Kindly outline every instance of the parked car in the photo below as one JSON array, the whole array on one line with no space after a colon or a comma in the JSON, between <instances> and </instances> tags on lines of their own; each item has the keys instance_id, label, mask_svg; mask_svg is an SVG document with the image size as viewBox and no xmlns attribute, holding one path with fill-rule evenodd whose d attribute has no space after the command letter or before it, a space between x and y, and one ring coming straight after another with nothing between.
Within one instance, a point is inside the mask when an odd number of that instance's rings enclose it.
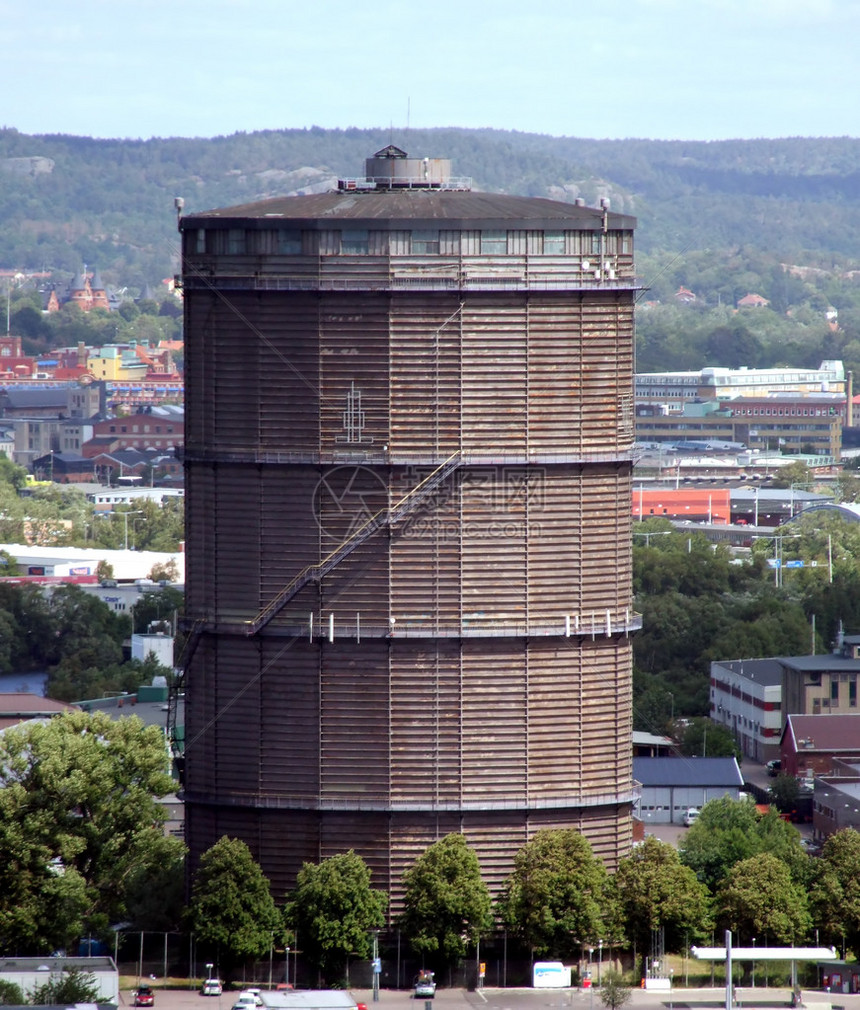
<instances>
[{"instance_id":1,"label":"parked car","mask_svg":"<svg viewBox=\"0 0 860 1010\"><path fill-rule=\"evenodd\" d=\"M699 816L700 812L698 808L688 808L685 813L683 819L684 826L689 827L695 823Z\"/></svg>"},{"instance_id":2,"label":"parked car","mask_svg":"<svg viewBox=\"0 0 860 1010\"><path fill-rule=\"evenodd\" d=\"M430 998L435 997L436 985L434 978L434 973L428 970L421 970L415 979L414 988L414 996L417 998Z\"/></svg>"},{"instance_id":3,"label":"parked car","mask_svg":"<svg viewBox=\"0 0 860 1010\"><path fill-rule=\"evenodd\" d=\"M776 777L781 771L781 759L773 759L768 761L766 765L767 774L772 777Z\"/></svg>"},{"instance_id":4,"label":"parked car","mask_svg":"<svg viewBox=\"0 0 860 1010\"><path fill-rule=\"evenodd\" d=\"M262 1006L262 1000L258 989L256 992L249 990L243 990L238 995L233 1005L232 1010L256 1010L257 1007Z\"/></svg>"},{"instance_id":5,"label":"parked car","mask_svg":"<svg viewBox=\"0 0 860 1010\"><path fill-rule=\"evenodd\" d=\"M221 980L216 978L214 979L211 978L204 981L201 990L201 994L205 996L221 996L223 992L223 986Z\"/></svg>"},{"instance_id":6,"label":"parked car","mask_svg":"<svg viewBox=\"0 0 860 1010\"><path fill-rule=\"evenodd\" d=\"M134 992L133 1007L154 1007L154 993L151 987L146 985L141 985Z\"/></svg>"}]
</instances>

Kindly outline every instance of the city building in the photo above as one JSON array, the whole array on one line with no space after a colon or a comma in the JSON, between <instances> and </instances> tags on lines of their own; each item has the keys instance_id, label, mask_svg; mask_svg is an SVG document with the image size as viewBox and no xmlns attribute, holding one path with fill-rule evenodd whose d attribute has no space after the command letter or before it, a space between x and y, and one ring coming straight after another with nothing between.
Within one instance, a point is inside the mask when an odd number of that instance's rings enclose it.
<instances>
[{"instance_id":1,"label":"city building","mask_svg":"<svg viewBox=\"0 0 860 1010\"><path fill-rule=\"evenodd\" d=\"M842 426L846 400L842 393L810 393L806 394L774 392L766 395L739 395L730 400L722 399L685 403L678 410L667 412L657 403L636 404L636 442L673 446L697 443L703 448L716 441L763 453L773 450L813 457L810 465L821 466L838 461L841 456Z\"/></svg>"},{"instance_id":2,"label":"city building","mask_svg":"<svg viewBox=\"0 0 860 1010\"><path fill-rule=\"evenodd\" d=\"M646 488L640 483L634 488L633 501L633 516L640 521L654 517L662 517L673 521L727 524L732 521L732 490L726 487L692 487L676 488L666 485Z\"/></svg>"},{"instance_id":3,"label":"city building","mask_svg":"<svg viewBox=\"0 0 860 1010\"><path fill-rule=\"evenodd\" d=\"M7 335L0 338L0 380L24 378L36 376L37 367L35 359L29 356L24 355L22 347L22 337Z\"/></svg>"},{"instance_id":4,"label":"city building","mask_svg":"<svg viewBox=\"0 0 860 1010\"><path fill-rule=\"evenodd\" d=\"M633 773L636 781L641 784L641 794L636 807L636 817L644 823L647 829L647 824L683 824L689 809L699 810L707 801L725 796L738 800L745 783L735 757L700 757L658 756L654 757L633 757Z\"/></svg>"},{"instance_id":5,"label":"city building","mask_svg":"<svg viewBox=\"0 0 860 1010\"><path fill-rule=\"evenodd\" d=\"M782 739L787 719L823 715L853 715L858 712L857 683L860 672L860 635L840 635L833 652L816 655L721 661L711 663L710 686L710 716L712 720L730 729L745 755L761 762L782 757ZM804 738L815 737L810 733L803 733Z\"/></svg>"},{"instance_id":6,"label":"city building","mask_svg":"<svg viewBox=\"0 0 860 1010\"><path fill-rule=\"evenodd\" d=\"M414 159L392 146L368 159L365 178L344 180L337 190L181 216L187 391L184 457L187 495L186 808L191 867L224 834L245 839L279 895L292 886L302 864L354 848L399 910L404 872L428 846L453 830L467 836L491 888L498 890L519 847L541 828L576 827L610 867L629 851L634 791L631 748L631 634L642 622L632 609L630 511L633 438L633 219L599 207L471 191L442 159Z\"/></svg>"},{"instance_id":7,"label":"city building","mask_svg":"<svg viewBox=\"0 0 860 1010\"><path fill-rule=\"evenodd\" d=\"M848 828L860 831L860 761L851 764L845 763L835 775L826 774L814 777L812 798L813 814L813 830L815 838L824 839L833 833Z\"/></svg>"},{"instance_id":8,"label":"city building","mask_svg":"<svg viewBox=\"0 0 860 1010\"><path fill-rule=\"evenodd\" d=\"M137 354L137 345L105 345L98 349L98 353L89 353L87 361L87 370L97 379L117 383L138 383L146 379L150 366L147 360Z\"/></svg>"},{"instance_id":9,"label":"city building","mask_svg":"<svg viewBox=\"0 0 860 1010\"><path fill-rule=\"evenodd\" d=\"M182 444L184 423L182 410L154 407L141 412L114 417L94 422L92 426L92 441L83 448L83 455L96 455L101 452L132 448L142 451L155 450L166 451Z\"/></svg>"},{"instance_id":10,"label":"city building","mask_svg":"<svg viewBox=\"0 0 860 1010\"><path fill-rule=\"evenodd\" d=\"M85 267L67 284L54 285L44 294L44 310L48 312L57 312L66 304L75 304L84 312L88 312L95 308L110 310L118 308L118 299L107 290L98 269L89 274Z\"/></svg>"},{"instance_id":11,"label":"city building","mask_svg":"<svg viewBox=\"0 0 860 1010\"><path fill-rule=\"evenodd\" d=\"M27 692L16 691L11 693L0 692L0 731L30 720L46 720L60 714L78 710L78 706L46 698Z\"/></svg>"},{"instance_id":12,"label":"city building","mask_svg":"<svg viewBox=\"0 0 860 1010\"><path fill-rule=\"evenodd\" d=\"M833 774L835 761L860 762L860 712L849 713L818 715L787 715L781 739L781 772L800 778L811 779L820 775Z\"/></svg>"},{"instance_id":13,"label":"city building","mask_svg":"<svg viewBox=\"0 0 860 1010\"><path fill-rule=\"evenodd\" d=\"M826 360L821 363L818 369L800 368L768 368L764 369L709 367L696 371L637 373L635 377L635 397L637 404L649 402L662 405L666 410L679 409L685 402L730 399L741 396L759 397L776 392L803 394L825 392L846 394L848 385L843 362L836 360Z\"/></svg>"},{"instance_id":14,"label":"city building","mask_svg":"<svg viewBox=\"0 0 860 1010\"><path fill-rule=\"evenodd\" d=\"M780 659L754 659L712 662L710 677L710 716L713 721L729 729L740 746L743 755L760 763L780 757L780 739L784 721L782 701L782 691L784 668Z\"/></svg>"},{"instance_id":15,"label":"city building","mask_svg":"<svg viewBox=\"0 0 860 1010\"><path fill-rule=\"evenodd\" d=\"M178 582L183 583L185 575L185 556L182 551L169 552L140 551L127 548L121 550L109 549L7 544L2 547L16 562L21 576L6 577L7 582L38 581L45 584L68 582L96 586L99 561L111 565L116 582L127 583L146 578L155 566L163 567L173 562L179 574ZM133 516L129 512L117 514L114 519L121 519L126 540L133 544ZM105 518L98 521L113 521ZM126 532L131 525L131 533Z\"/></svg>"},{"instance_id":16,"label":"city building","mask_svg":"<svg viewBox=\"0 0 860 1010\"><path fill-rule=\"evenodd\" d=\"M858 522L856 507L833 504L832 496L792 487L783 489L770 487L766 481L729 487L724 483L706 479L685 477L677 482L646 482L637 475L633 478L635 482L632 503L632 513L636 520L662 517L676 524L696 523L720 526L732 523L749 529L738 532L741 540L770 534L772 529L814 509L835 508L847 519Z\"/></svg>"}]
</instances>

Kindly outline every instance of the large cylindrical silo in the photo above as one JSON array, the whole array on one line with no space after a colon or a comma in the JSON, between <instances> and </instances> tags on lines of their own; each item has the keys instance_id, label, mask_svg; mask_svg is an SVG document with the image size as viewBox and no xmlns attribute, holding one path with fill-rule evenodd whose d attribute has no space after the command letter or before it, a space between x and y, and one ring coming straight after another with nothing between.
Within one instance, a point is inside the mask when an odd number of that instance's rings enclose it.
<instances>
[{"instance_id":1,"label":"large cylindrical silo","mask_svg":"<svg viewBox=\"0 0 860 1010\"><path fill-rule=\"evenodd\" d=\"M630 634L639 624L631 608L631 517L633 300L632 218L554 201L475 193L440 169L388 149L374 158L374 180L346 180L332 193L282 198L182 217L186 344L187 613L190 631L186 680L186 825L193 860L225 833L246 839L280 894L301 865L353 847L371 863L375 884L391 891L397 909L402 872L427 845L452 830L464 831L494 889L509 871L516 850L540 827L578 827L610 865L629 848L632 797ZM378 161L398 158L388 186Z\"/></svg>"}]
</instances>

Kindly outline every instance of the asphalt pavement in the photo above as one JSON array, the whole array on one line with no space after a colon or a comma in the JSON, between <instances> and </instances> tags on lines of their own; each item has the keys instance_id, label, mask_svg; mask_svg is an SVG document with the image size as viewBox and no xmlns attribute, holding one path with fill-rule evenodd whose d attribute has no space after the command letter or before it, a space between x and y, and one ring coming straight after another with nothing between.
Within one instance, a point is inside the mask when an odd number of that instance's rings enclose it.
<instances>
[{"instance_id":1,"label":"asphalt pavement","mask_svg":"<svg viewBox=\"0 0 860 1010\"><path fill-rule=\"evenodd\" d=\"M599 991L578 989L486 988L479 990L439 988L433 1000L414 999L410 990L380 990L378 1002L374 1002L371 990L355 989L349 990L356 1001L366 1003L369 1010L456 1010L584 1010L603 1010ZM671 993L647 991L635 988L627 1006L633 1010L718 1010L726 1005L724 988L674 989ZM202 997L198 990L156 989L155 1010L231 1010L236 993L225 993L220 997ZM738 990L737 1010L780 1010L791 1006L791 990L756 987ZM803 1005L810 1010L860 1010L860 995L826 993L822 991L803 990ZM132 994L125 989L121 993L120 1006L131 1007Z\"/></svg>"}]
</instances>

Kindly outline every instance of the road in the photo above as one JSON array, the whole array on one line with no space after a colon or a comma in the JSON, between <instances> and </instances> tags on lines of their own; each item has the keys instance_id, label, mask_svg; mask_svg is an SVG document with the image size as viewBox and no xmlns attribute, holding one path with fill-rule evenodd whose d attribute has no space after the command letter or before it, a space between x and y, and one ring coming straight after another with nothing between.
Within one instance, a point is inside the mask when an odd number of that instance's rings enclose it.
<instances>
[{"instance_id":1,"label":"road","mask_svg":"<svg viewBox=\"0 0 860 1010\"><path fill-rule=\"evenodd\" d=\"M596 990L568 989L504 989L488 988L478 991L439 988L434 1000L414 1000L409 991L380 990L378 1003L374 1003L371 991L356 989L350 990L356 1001L366 1003L369 1009L390 1010L604 1010ZM628 1007L632 1010L718 1010L725 1006L725 991L721 988L685 989L677 988L671 994L633 989ZM226 993L221 997L202 997L197 990L156 990L155 1010L231 1010L234 993ZM758 987L739 990L737 1007L747 1010L780 1010L790 1005L790 990ZM827 1010L838 1007L848 1010L860 1010L860 995L836 994L804 990L803 1004L811 1010ZM121 994L120 1006L131 1007L131 993L125 989Z\"/></svg>"}]
</instances>

